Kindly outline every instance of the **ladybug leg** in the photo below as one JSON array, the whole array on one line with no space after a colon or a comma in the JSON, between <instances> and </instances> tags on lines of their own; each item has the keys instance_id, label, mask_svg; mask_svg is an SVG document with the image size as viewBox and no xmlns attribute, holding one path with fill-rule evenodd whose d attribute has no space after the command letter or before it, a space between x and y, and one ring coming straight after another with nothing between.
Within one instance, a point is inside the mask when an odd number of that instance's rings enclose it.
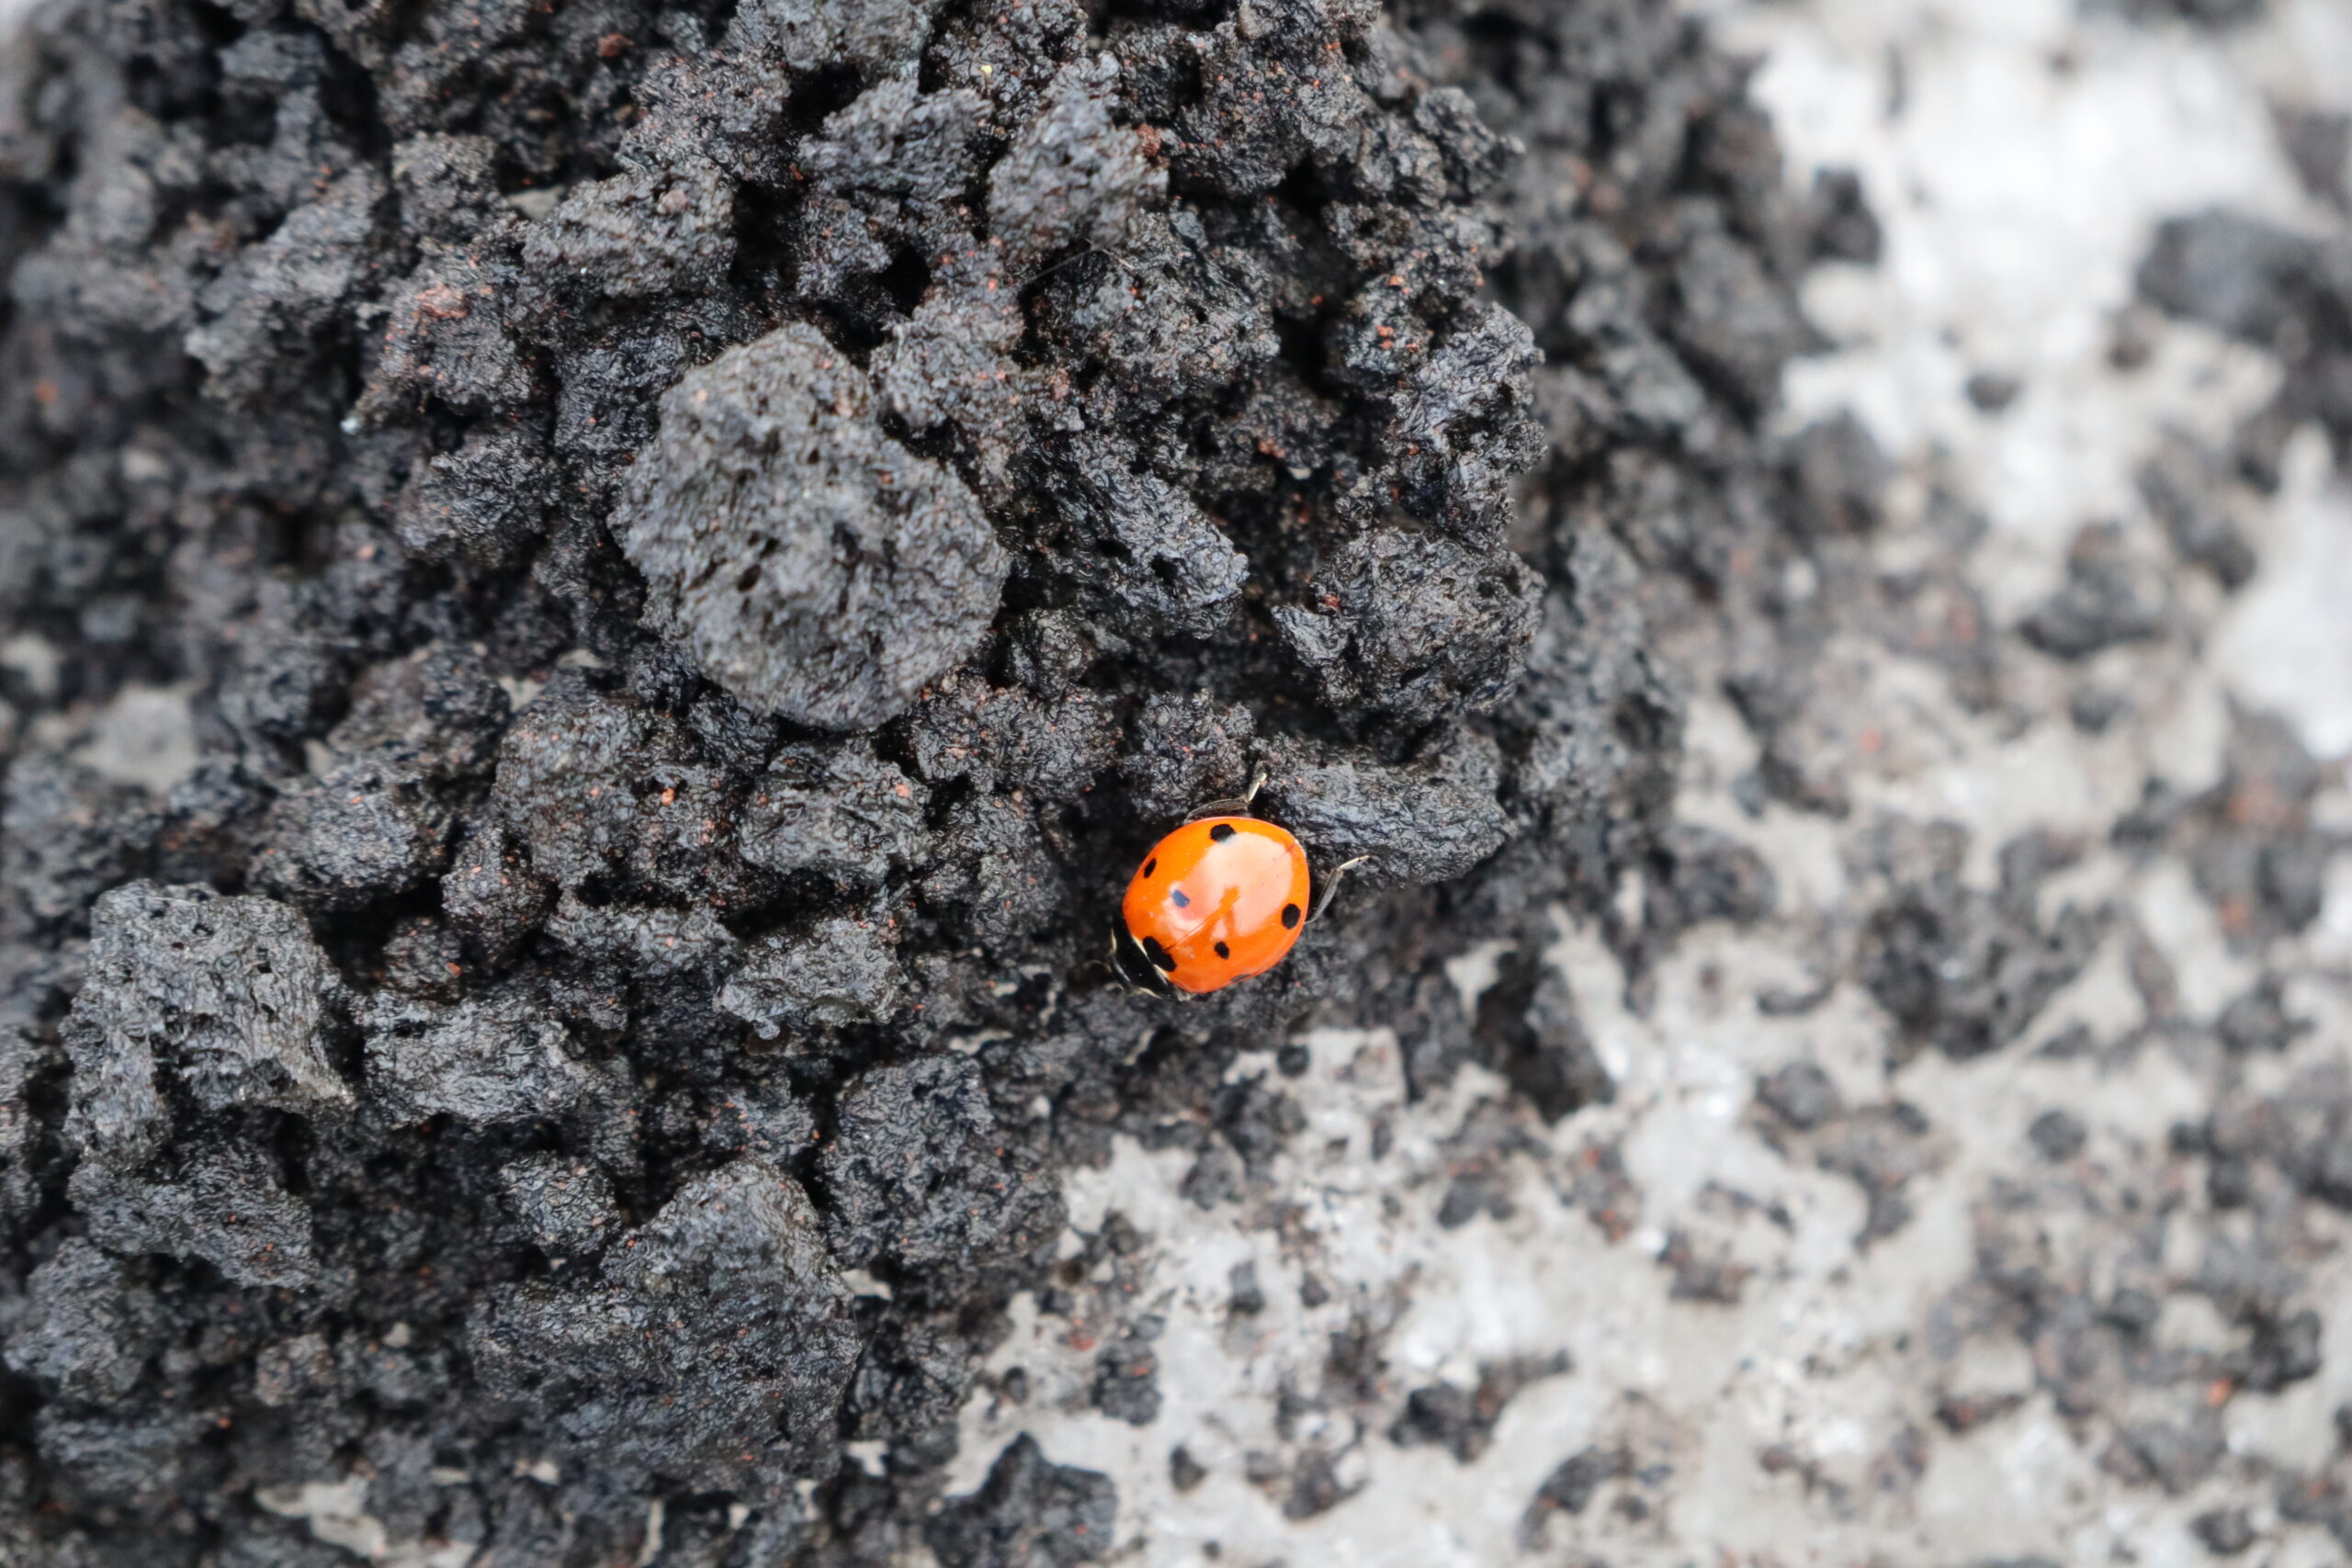
<instances>
[{"instance_id":1,"label":"ladybug leg","mask_svg":"<svg viewBox=\"0 0 2352 1568\"><path fill-rule=\"evenodd\" d=\"M1255 797L1268 779L1268 773L1261 767L1255 773L1247 792L1242 796L1219 799L1201 804L1189 813L1184 820L1191 821L1211 817L1249 815Z\"/></svg>"},{"instance_id":2,"label":"ladybug leg","mask_svg":"<svg viewBox=\"0 0 2352 1568\"><path fill-rule=\"evenodd\" d=\"M1129 988L1122 964L1115 932L1110 936L1105 956L1093 962L1108 973L1114 982L1123 988Z\"/></svg>"},{"instance_id":3,"label":"ladybug leg","mask_svg":"<svg viewBox=\"0 0 2352 1568\"><path fill-rule=\"evenodd\" d=\"M1325 883L1306 919L1308 924L1323 918L1331 904L1342 879L1348 871L1367 862L1371 856L1357 856L1343 863L1335 869Z\"/></svg>"}]
</instances>

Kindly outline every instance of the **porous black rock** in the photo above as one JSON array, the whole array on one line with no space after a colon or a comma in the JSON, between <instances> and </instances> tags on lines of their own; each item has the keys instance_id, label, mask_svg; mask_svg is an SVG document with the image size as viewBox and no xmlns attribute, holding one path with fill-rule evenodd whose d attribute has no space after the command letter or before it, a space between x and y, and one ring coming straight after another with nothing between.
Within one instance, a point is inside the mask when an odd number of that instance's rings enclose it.
<instances>
[{"instance_id":1,"label":"porous black rock","mask_svg":"<svg viewBox=\"0 0 2352 1568\"><path fill-rule=\"evenodd\" d=\"M1860 979L1914 1044L1931 1044L1956 1059L1971 1058L2009 1044L2088 963L2096 944L2098 925L2091 913L2067 903L2045 918L2031 897L2038 876L2014 874L1997 893L1969 886L1956 874L1947 846L1936 852L1940 863L1915 865L1903 874L1863 928L1860 955ZM2005 869L2016 873L2022 862L2006 856Z\"/></svg>"},{"instance_id":2,"label":"porous black rock","mask_svg":"<svg viewBox=\"0 0 2352 1568\"><path fill-rule=\"evenodd\" d=\"M1351 758L1325 760L1312 749L1293 744L1269 749L1270 775L1263 791L1268 808L1312 850L1327 857L1366 860L1359 874L1371 881L1436 882L1464 874L1495 852L1510 835L1510 822L1493 795L1499 767L1490 744L1467 735L1437 754L1400 767Z\"/></svg>"},{"instance_id":3,"label":"porous black rock","mask_svg":"<svg viewBox=\"0 0 2352 1568\"><path fill-rule=\"evenodd\" d=\"M994 614L1007 559L978 504L954 472L909 450L882 431L867 376L811 327L793 325L731 351L685 376L662 400L662 434L635 465L614 519L616 536L651 586L653 623L679 638L713 679L752 707L828 729L866 729L905 709L926 683L968 657Z\"/></svg>"},{"instance_id":4,"label":"porous black rock","mask_svg":"<svg viewBox=\"0 0 2352 1568\"><path fill-rule=\"evenodd\" d=\"M1094 11L1072 2L512 6L64 0L0 71L0 1302L13 1302L0 1535L70 1562L308 1563L325 1549L252 1499L350 1474L395 1544L446 1538L512 1568L637 1559L651 1495L679 1562L883 1561L922 1537L952 1566L1095 1561L1118 1550L1111 1483L1016 1443L978 1494L936 1504L978 1362L1064 1240L1058 1170L1126 1136L1193 1139L1197 1202L1246 1199L1303 1132L1301 1024L1379 1021L1405 1039L1412 1094L1477 1061L1510 1085L1478 1143L1487 1167L1527 1149L1499 1130L1608 1099L1611 1082L1534 924L1555 903L1596 924L1638 974L1690 926L1769 908L1760 863L1672 822L1683 694L1653 627L1762 610L1797 559L1879 526L1883 465L1850 423L1783 446L1769 411L1781 362L1815 342L1795 304L1806 259L1868 248L1854 191L1793 201L1742 71L1660 0L1467 14L1341 0ZM1372 856L1282 969L1179 1011L1119 992L1096 967L1119 884L1157 831L1267 772L1258 806L1306 840L1318 874ZM131 685L185 693L197 764L154 795L78 761L79 728ZM1148 1416L1158 1344L1124 1323L1101 1388L1117 1415ZM1351 1495L1320 1450L1280 1471L1281 1506L1305 1518ZM1514 957L1473 1018L1446 967L1488 940ZM1243 1038L1273 1045L1283 1080L1221 1077ZM2310 919L2290 854L2271 845L2280 918ZM1582 1204L1615 1217L1623 1175L1603 1156ZM842 1461L849 1441L886 1443L885 1474Z\"/></svg>"},{"instance_id":5,"label":"porous black rock","mask_svg":"<svg viewBox=\"0 0 2352 1568\"><path fill-rule=\"evenodd\" d=\"M111 1252L127 1257L155 1255L203 1261L235 1286L304 1288L320 1282L310 1206L285 1186L269 1155L244 1143L228 1143L164 1160L136 1175L124 1174L96 1160L85 1161L74 1173L67 1191L86 1219L91 1238Z\"/></svg>"},{"instance_id":6,"label":"porous black rock","mask_svg":"<svg viewBox=\"0 0 2352 1568\"><path fill-rule=\"evenodd\" d=\"M721 283L734 253L732 183L714 165L685 161L661 170L626 173L572 189L542 222L532 226L521 250L523 265L546 288L618 299L708 291Z\"/></svg>"},{"instance_id":7,"label":"porous black rock","mask_svg":"<svg viewBox=\"0 0 2352 1568\"><path fill-rule=\"evenodd\" d=\"M350 1105L353 1093L325 1055L325 1032L342 985L295 910L261 897L224 898L203 887L161 888L135 883L102 897L93 912L89 972L64 1034L74 1067L70 1133L91 1157L117 1170L132 1169L158 1152L171 1136L176 1118L167 1095L175 1088L205 1111L254 1105L307 1115Z\"/></svg>"},{"instance_id":8,"label":"porous black rock","mask_svg":"<svg viewBox=\"0 0 2352 1568\"><path fill-rule=\"evenodd\" d=\"M896 962L887 918L876 915L865 918L837 917L804 933L776 933L751 945L741 964L718 996L718 1006L749 1022L763 1038L774 1038L781 1027L804 1032L885 1019L892 1015L906 993L904 977Z\"/></svg>"},{"instance_id":9,"label":"porous black rock","mask_svg":"<svg viewBox=\"0 0 2352 1568\"><path fill-rule=\"evenodd\" d=\"M88 926L91 901L101 892L144 871L158 820L153 803L141 791L50 757L29 756L16 761L0 797L0 873L4 873L10 923L42 928Z\"/></svg>"},{"instance_id":10,"label":"porous black rock","mask_svg":"<svg viewBox=\"0 0 2352 1568\"><path fill-rule=\"evenodd\" d=\"M72 1238L28 1278L29 1310L8 1338L5 1355L7 1368L70 1400L103 1403L130 1394L144 1374L148 1359L162 1346L167 1320L161 1301L125 1266L83 1238Z\"/></svg>"},{"instance_id":11,"label":"porous black rock","mask_svg":"<svg viewBox=\"0 0 2352 1568\"><path fill-rule=\"evenodd\" d=\"M1097 1472L1050 1462L1032 1438L1023 1433L998 1456L981 1490L952 1501L925 1529L925 1539L946 1568L1068 1568L1102 1560L1110 1551L1116 1511L1116 1491L1108 1478Z\"/></svg>"},{"instance_id":12,"label":"porous black rock","mask_svg":"<svg viewBox=\"0 0 2352 1568\"><path fill-rule=\"evenodd\" d=\"M447 1117L479 1125L555 1118L596 1087L594 1077L571 1055L569 1033L534 987L514 984L446 1008L409 999L385 998L365 1010L367 1086L371 1101L394 1119Z\"/></svg>"},{"instance_id":13,"label":"porous black rock","mask_svg":"<svg viewBox=\"0 0 2352 1568\"><path fill-rule=\"evenodd\" d=\"M297 904L323 910L355 909L408 893L435 875L442 868L449 827L448 815L414 779L364 760L334 767L311 784L281 795L261 831L275 848L256 871L260 887Z\"/></svg>"},{"instance_id":14,"label":"porous black rock","mask_svg":"<svg viewBox=\"0 0 2352 1568\"><path fill-rule=\"evenodd\" d=\"M812 873L851 888L878 887L895 869L916 860L924 844L923 815L930 793L867 748L853 743L839 747L791 746L778 750L755 784L743 813L742 852L749 862L778 874Z\"/></svg>"},{"instance_id":15,"label":"porous black rock","mask_svg":"<svg viewBox=\"0 0 2352 1568\"><path fill-rule=\"evenodd\" d=\"M852 1264L883 1263L910 1270L976 1270L1013 1266L1051 1248L1061 1231L1061 1197L1035 1153L996 1120L975 1063L950 1055L878 1068L854 1080L840 1097L837 1131L820 1155L817 1179L829 1204L830 1238L838 1255Z\"/></svg>"},{"instance_id":16,"label":"porous black rock","mask_svg":"<svg viewBox=\"0 0 2352 1568\"><path fill-rule=\"evenodd\" d=\"M2154 639L2162 633L2165 610L2161 579L2148 564L2135 558L2124 531L2114 524L2086 527L2078 534L2068 555L2065 582L2037 604L2019 626L2022 637L2039 649L2063 660L2079 660L2120 644Z\"/></svg>"},{"instance_id":17,"label":"porous black rock","mask_svg":"<svg viewBox=\"0 0 2352 1568\"><path fill-rule=\"evenodd\" d=\"M553 1257L566 1258L596 1252L616 1235L618 1213L610 1182L601 1168L590 1164L576 1164L549 1153L531 1156L503 1168L500 1174L506 1183L505 1198L518 1226L537 1246Z\"/></svg>"},{"instance_id":18,"label":"porous black rock","mask_svg":"<svg viewBox=\"0 0 2352 1568\"><path fill-rule=\"evenodd\" d=\"M1788 1063L1758 1081L1758 1098L1769 1110L1798 1132L1807 1132L1822 1126L1840 1112L1843 1101L1835 1082L1818 1065L1803 1061Z\"/></svg>"},{"instance_id":19,"label":"porous black rock","mask_svg":"<svg viewBox=\"0 0 2352 1568\"><path fill-rule=\"evenodd\" d=\"M806 1193L772 1165L747 1157L683 1186L660 1212L607 1254L594 1280L535 1282L488 1298L468 1327L469 1351L488 1394L537 1415L546 1434L610 1473L668 1477L697 1490L737 1490L831 1471L839 1458L833 1422L857 1360L861 1338Z\"/></svg>"}]
</instances>

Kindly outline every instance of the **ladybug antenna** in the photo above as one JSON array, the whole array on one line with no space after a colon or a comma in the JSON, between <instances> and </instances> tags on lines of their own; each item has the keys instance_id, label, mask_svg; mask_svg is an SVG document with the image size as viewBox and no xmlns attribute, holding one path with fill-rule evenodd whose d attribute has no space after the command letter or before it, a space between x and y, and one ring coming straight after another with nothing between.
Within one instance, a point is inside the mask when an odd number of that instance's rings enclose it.
<instances>
[{"instance_id":1,"label":"ladybug antenna","mask_svg":"<svg viewBox=\"0 0 2352 1568\"><path fill-rule=\"evenodd\" d=\"M1114 934L1104 956L1088 962L1080 968L1080 974L1099 968L1107 974L1114 985L1122 989L1132 989L1120 964L1116 939Z\"/></svg>"},{"instance_id":2,"label":"ladybug antenna","mask_svg":"<svg viewBox=\"0 0 2352 1568\"><path fill-rule=\"evenodd\" d=\"M1185 820L1190 821L1211 817L1249 815L1255 798L1268 780L1269 775L1263 767L1260 767L1254 773L1248 790L1240 796L1217 799L1199 805L1189 813Z\"/></svg>"},{"instance_id":3,"label":"ladybug antenna","mask_svg":"<svg viewBox=\"0 0 2352 1568\"><path fill-rule=\"evenodd\" d=\"M1331 904L1341 881L1348 871L1369 861L1373 857L1366 855L1352 858L1341 863L1329 875L1306 920L1311 923L1323 918Z\"/></svg>"}]
</instances>

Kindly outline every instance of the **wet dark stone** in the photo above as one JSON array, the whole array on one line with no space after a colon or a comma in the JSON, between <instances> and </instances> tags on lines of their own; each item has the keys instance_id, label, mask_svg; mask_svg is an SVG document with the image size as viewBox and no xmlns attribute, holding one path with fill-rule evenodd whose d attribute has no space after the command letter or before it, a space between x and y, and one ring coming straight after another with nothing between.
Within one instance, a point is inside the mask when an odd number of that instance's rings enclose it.
<instances>
[{"instance_id":1,"label":"wet dark stone","mask_svg":"<svg viewBox=\"0 0 2352 1568\"><path fill-rule=\"evenodd\" d=\"M650 581L656 623L690 647L707 674L752 707L825 729L866 729L909 706L927 682L947 672L970 653L994 613L1007 559L978 504L954 473L900 446L879 428L866 376L812 327L784 328L689 374L663 399L661 444L634 466L613 525L626 553Z\"/></svg>"},{"instance_id":2,"label":"wet dark stone","mask_svg":"<svg viewBox=\"0 0 2352 1568\"><path fill-rule=\"evenodd\" d=\"M2069 905L2046 924L2031 908L2006 908L1997 897L1960 885L1955 878L1939 874L1906 886L1871 918L1863 934L1862 979L1876 998L1912 1036L1962 1060L1999 1048L2020 1035L2049 1000L2079 973L2091 955L2096 935L2092 918Z\"/></svg>"},{"instance_id":3,"label":"wet dark stone","mask_svg":"<svg viewBox=\"0 0 2352 1568\"><path fill-rule=\"evenodd\" d=\"M1537 1551L1545 1540L1545 1527L1553 1515L1564 1513L1573 1517L1582 1515L1604 1483L1629 1473L1629 1457L1622 1452L1589 1447L1564 1461L1541 1483L1522 1518L1520 1534L1524 1548Z\"/></svg>"},{"instance_id":4,"label":"wet dark stone","mask_svg":"<svg viewBox=\"0 0 2352 1568\"><path fill-rule=\"evenodd\" d=\"M2352 164L2352 117L2337 111L2284 107L2274 109L2279 142L2308 194L2340 208L2352 200L2352 190L2346 187L2347 166Z\"/></svg>"},{"instance_id":5,"label":"wet dark stone","mask_svg":"<svg viewBox=\"0 0 2352 1568\"><path fill-rule=\"evenodd\" d=\"M2240 1506L2210 1510L2196 1517L2191 1522L2191 1531L2206 1549L2216 1556L2228 1557L2239 1554L2249 1549L2257 1538L2247 1509Z\"/></svg>"},{"instance_id":6,"label":"wet dark stone","mask_svg":"<svg viewBox=\"0 0 2352 1568\"><path fill-rule=\"evenodd\" d=\"M539 1416L567 1453L588 1455L621 1472L670 1474L701 1490L744 1490L800 1474L828 1475L840 1460L833 1421L856 1363L861 1339L805 1192L773 1167L750 1157L684 1187L652 1219L607 1252L594 1280L553 1277L494 1293L468 1326L468 1351L489 1393Z\"/></svg>"},{"instance_id":7,"label":"wet dark stone","mask_svg":"<svg viewBox=\"0 0 2352 1568\"><path fill-rule=\"evenodd\" d=\"M1996 371L1979 371L1970 376L1964 385L1964 391L1971 403L1980 412L1989 415L2003 413L2013 404L2023 390L2023 383L2017 376Z\"/></svg>"},{"instance_id":8,"label":"wet dark stone","mask_svg":"<svg viewBox=\"0 0 2352 1568\"><path fill-rule=\"evenodd\" d=\"M1112 1481L1098 1472L1050 1463L1034 1439L1023 1433L999 1455L981 1490L967 1497L951 1499L924 1530L924 1537L945 1568L1068 1568L1102 1560L1113 1546L1117 1498Z\"/></svg>"},{"instance_id":9,"label":"wet dark stone","mask_svg":"<svg viewBox=\"0 0 2352 1568\"><path fill-rule=\"evenodd\" d=\"M158 1568L323 1562L319 1543L245 1499L367 1464L367 1505L400 1542L447 1537L517 1568L635 1560L649 1495L667 1498L666 1561L895 1560L921 1534L948 1565L1091 1562L1112 1548L1110 1483L1014 1445L982 1492L932 1511L976 1363L1019 1290L1057 1304L1058 1168L1206 1107L1187 1196L1243 1202L1306 1129L1284 1043L1311 1015L1396 1026L1417 1094L1471 1060L1502 1072L1510 1103L1465 1136L1458 1220L1510 1204L1510 1125L1571 1115L1613 1092L1565 985L1531 962L1470 1019L1443 970L1481 941L1535 954L1529 915L1555 904L1600 922L1637 972L1698 925L1769 917L1775 889L1750 847L1673 824L1682 698L1647 616L1754 615L1792 553L1877 526L1885 462L1850 421L1781 443L1770 406L1785 360L1820 344L1796 304L1803 265L1880 244L1858 180L1793 199L1741 71L1660 0L1466 20L1336 1L1094 16L1066 0L994 10L920 0L557 8L71 0L0 73L0 642L38 637L56 679L0 667L0 1272L14 1398L0 1454L0 1556L24 1538L95 1566L132 1529ZM1259 804L1330 867L1372 856L1282 969L1172 1016L1097 974L1118 882L1168 822L1268 770ZM72 761L88 716L133 683L191 693L198 766L156 797ZM1337 1451L1290 1453L1263 1482L1295 1517L1343 1505ZM1635 1201L1611 1150L1577 1179L1575 1201L1613 1234ZM1110 1343L1106 1409L1143 1415L1142 1336ZM1273 1049L1280 1078L1225 1084L1221 1053L1242 1037ZM2259 878L2282 910L2312 897L2283 849ZM885 1444L884 1474L842 1462L848 1441Z\"/></svg>"},{"instance_id":10,"label":"wet dark stone","mask_svg":"<svg viewBox=\"0 0 2352 1568\"><path fill-rule=\"evenodd\" d=\"M1442 1382L1411 1391L1388 1436L1401 1448L1432 1444L1445 1448L1460 1464L1472 1464L1488 1449L1495 1428L1510 1401L1532 1382L1567 1373L1570 1364L1565 1352L1549 1357L1523 1357L1482 1367L1477 1383L1467 1389Z\"/></svg>"},{"instance_id":11,"label":"wet dark stone","mask_svg":"<svg viewBox=\"0 0 2352 1568\"><path fill-rule=\"evenodd\" d=\"M2087 1131L2080 1120L2065 1111L2051 1110L2037 1116L2029 1128L2028 1138L2042 1159L2056 1163L2070 1159L2080 1153L2087 1141Z\"/></svg>"},{"instance_id":12,"label":"wet dark stone","mask_svg":"<svg viewBox=\"0 0 2352 1568\"><path fill-rule=\"evenodd\" d=\"M2030 611L2019 626L2020 635L2033 647L2058 659L2078 661L2107 649L2132 642L2154 640L2164 633L2167 611L2161 581L2145 563L2135 559L2123 530L2115 525L2098 525L2081 530L2069 551L2065 582Z\"/></svg>"},{"instance_id":13,"label":"wet dark stone","mask_svg":"<svg viewBox=\"0 0 2352 1568\"><path fill-rule=\"evenodd\" d=\"M1821 1126L1838 1114L1843 1105L1836 1084L1817 1064L1792 1061L1758 1081L1758 1099L1772 1112L1798 1131L1809 1131Z\"/></svg>"},{"instance_id":14,"label":"wet dark stone","mask_svg":"<svg viewBox=\"0 0 2352 1568\"><path fill-rule=\"evenodd\" d=\"M1853 170L1824 169L1817 172L1805 213L1810 225L1814 254L1821 258L1872 266L1880 261L1883 246L1883 227L1869 205L1859 176Z\"/></svg>"},{"instance_id":15,"label":"wet dark stone","mask_svg":"<svg viewBox=\"0 0 2352 1568\"><path fill-rule=\"evenodd\" d=\"M1094 1407L1112 1418L1137 1427L1148 1426L1158 1418L1163 1399L1157 1382L1160 1362L1150 1347L1163 1325L1157 1317L1148 1317L1128 1327L1098 1355L1091 1394Z\"/></svg>"}]
</instances>

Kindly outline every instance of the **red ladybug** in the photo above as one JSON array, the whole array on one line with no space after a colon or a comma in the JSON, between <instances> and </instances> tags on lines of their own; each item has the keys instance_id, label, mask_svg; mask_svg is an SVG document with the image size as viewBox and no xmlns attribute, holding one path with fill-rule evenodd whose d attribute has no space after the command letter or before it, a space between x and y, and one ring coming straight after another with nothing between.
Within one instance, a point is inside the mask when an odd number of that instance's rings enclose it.
<instances>
[{"instance_id":1,"label":"red ladybug","mask_svg":"<svg viewBox=\"0 0 2352 1568\"><path fill-rule=\"evenodd\" d=\"M1209 993L1274 966L1291 951L1307 921L1319 913L1355 859L1340 866L1326 886L1320 905L1310 905L1310 869L1306 852L1293 835L1279 826L1245 815L1263 776L1242 800L1216 802L1156 843L1131 879L1122 907L1128 939L1159 981L1189 994Z\"/></svg>"}]
</instances>

